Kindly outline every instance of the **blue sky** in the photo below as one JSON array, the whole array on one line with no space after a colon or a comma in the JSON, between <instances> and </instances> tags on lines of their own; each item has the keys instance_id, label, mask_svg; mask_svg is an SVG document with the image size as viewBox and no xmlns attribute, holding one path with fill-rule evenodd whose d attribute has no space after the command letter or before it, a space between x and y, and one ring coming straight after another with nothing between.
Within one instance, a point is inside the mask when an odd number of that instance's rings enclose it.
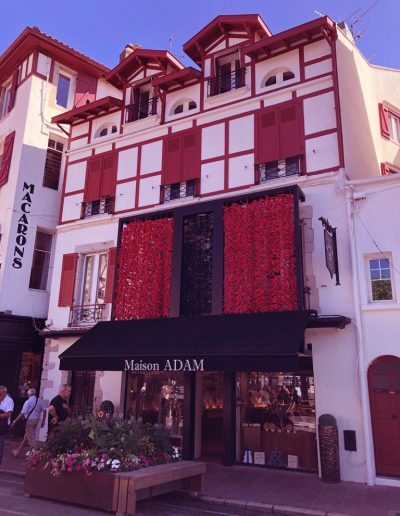
<instances>
[{"instance_id":1,"label":"blue sky","mask_svg":"<svg viewBox=\"0 0 400 516\"><path fill-rule=\"evenodd\" d=\"M117 65L119 53L128 42L139 43L145 48L168 49L170 35L174 37L172 47L173 53L187 65L193 64L187 56L182 59L182 45L214 17L219 14L259 13L274 34L318 17L314 11L329 15L336 21L345 20L358 10L355 16L364 12L376 0L154 0L141 3L136 0L70 0L62 2L51 0L0 0L0 54L4 51L26 26L37 26L43 31L110 67ZM368 60L377 65L400 68L400 33L398 25L400 17L400 0L379 0L378 4L356 25L357 32L365 31L357 44Z\"/></svg>"}]
</instances>

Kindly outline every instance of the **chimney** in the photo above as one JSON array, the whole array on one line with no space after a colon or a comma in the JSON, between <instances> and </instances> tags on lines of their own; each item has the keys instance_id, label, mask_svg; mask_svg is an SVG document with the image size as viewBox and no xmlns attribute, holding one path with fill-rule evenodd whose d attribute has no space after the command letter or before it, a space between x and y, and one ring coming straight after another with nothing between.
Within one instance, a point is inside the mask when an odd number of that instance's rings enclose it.
<instances>
[{"instance_id":1,"label":"chimney","mask_svg":"<svg viewBox=\"0 0 400 516\"><path fill-rule=\"evenodd\" d=\"M136 49L138 48L142 48L141 45L135 45L131 43L128 43L120 54L120 62L121 62L127 57Z\"/></svg>"}]
</instances>

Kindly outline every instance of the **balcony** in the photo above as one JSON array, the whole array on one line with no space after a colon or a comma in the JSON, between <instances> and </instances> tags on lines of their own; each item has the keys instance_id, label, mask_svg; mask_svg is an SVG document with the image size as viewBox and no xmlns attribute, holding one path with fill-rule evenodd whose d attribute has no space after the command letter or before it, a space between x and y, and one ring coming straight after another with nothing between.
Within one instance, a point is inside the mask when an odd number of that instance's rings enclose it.
<instances>
[{"instance_id":1,"label":"balcony","mask_svg":"<svg viewBox=\"0 0 400 516\"><path fill-rule=\"evenodd\" d=\"M109 214L112 212L112 203L113 199L111 197L107 197L102 199L94 201L86 202L82 202L82 211L81 218L83 219L98 215Z\"/></svg>"},{"instance_id":2,"label":"balcony","mask_svg":"<svg viewBox=\"0 0 400 516\"><path fill-rule=\"evenodd\" d=\"M95 304L93 305L80 305L72 306L70 310L68 326L71 327L87 326L91 326L102 320L103 320L103 312L105 308L106 304Z\"/></svg>"},{"instance_id":3,"label":"balcony","mask_svg":"<svg viewBox=\"0 0 400 516\"><path fill-rule=\"evenodd\" d=\"M271 180L276 179L287 177L300 175L301 171L301 162L300 157L296 156L298 157L288 158L263 164L257 166L259 179L258 182L263 182Z\"/></svg>"},{"instance_id":4,"label":"balcony","mask_svg":"<svg viewBox=\"0 0 400 516\"><path fill-rule=\"evenodd\" d=\"M153 115L157 115L157 106L158 100L157 96L131 105L127 105L125 109L125 123L128 123L146 118Z\"/></svg>"},{"instance_id":5,"label":"balcony","mask_svg":"<svg viewBox=\"0 0 400 516\"><path fill-rule=\"evenodd\" d=\"M246 68L242 68L235 70L228 74L219 75L215 77L208 79L208 83L207 96L211 97L233 90L238 89L245 86L245 80Z\"/></svg>"},{"instance_id":6,"label":"balcony","mask_svg":"<svg viewBox=\"0 0 400 516\"><path fill-rule=\"evenodd\" d=\"M185 182L162 186L162 203L166 203L172 201L185 198L194 197L196 194L196 180L190 180Z\"/></svg>"}]
</instances>

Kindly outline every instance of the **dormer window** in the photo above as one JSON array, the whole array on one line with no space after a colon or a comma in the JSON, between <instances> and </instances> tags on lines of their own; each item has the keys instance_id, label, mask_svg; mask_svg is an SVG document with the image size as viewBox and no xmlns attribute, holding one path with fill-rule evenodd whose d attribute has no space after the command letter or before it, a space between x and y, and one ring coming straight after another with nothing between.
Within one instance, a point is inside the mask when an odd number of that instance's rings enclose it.
<instances>
[{"instance_id":1,"label":"dormer window","mask_svg":"<svg viewBox=\"0 0 400 516\"><path fill-rule=\"evenodd\" d=\"M213 96L239 88L245 85L245 73L246 69L240 67L240 61L237 53L227 55L216 59L216 74L214 78L208 80L208 84L209 88L208 92L208 96Z\"/></svg>"},{"instance_id":2,"label":"dormer window","mask_svg":"<svg viewBox=\"0 0 400 516\"><path fill-rule=\"evenodd\" d=\"M192 110L197 108L197 103L193 100L186 99L184 100L180 99L178 104L174 104L176 105L171 108L170 115L175 115L183 113L187 111Z\"/></svg>"},{"instance_id":3,"label":"dormer window","mask_svg":"<svg viewBox=\"0 0 400 516\"><path fill-rule=\"evenodd\" d=\"M134 87L133 96L133 103L127 106L126 107L126 115L125 119L126 123L127 123L146 118L153 115L157 114L157 105L158 97L151 97L151 89L147 86L142 87Z\"/></svg>"},{"instance_id":4,"label":"dormer window","mask_svg":"<svg viewBox=\"0 0 400 516\"><path fill-rule=\"evenodd\" d=\"M108 124L107 126L100 128L100 129L96 137L96 138L103 137L110 135L117 132L117 126L112 124Z\"/></svg>"},{"instance_id":5,"label":"dormer window","mask_svg":"<svg viewBox=\"0 0 400 516\"><path fill-rule=\"evenodd\" d=\"M281 83L295 79L295 73L290 70L286 68L276 69L270 72L267 76L263 81L262 85L265 87L271 87L277 85L284 85Z\"/></svg>"}]
</instances>

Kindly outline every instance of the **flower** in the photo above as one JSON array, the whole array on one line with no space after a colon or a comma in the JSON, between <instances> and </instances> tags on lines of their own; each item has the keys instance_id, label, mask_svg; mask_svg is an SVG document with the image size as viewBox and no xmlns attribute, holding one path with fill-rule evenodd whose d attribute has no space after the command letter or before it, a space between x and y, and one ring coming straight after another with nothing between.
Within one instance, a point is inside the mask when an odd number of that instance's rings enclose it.
<instances>
[{"instance_id":1,"label":"flower","mask_svg":"<svg viewBox=\"0 0 400 516\"><path fill-rule=\"evenodd\" d=\"M99 418L103 418L104 416L104 411L101 410L97 412L99 413L97 414Z\"/></svg>"}]
</instances>

